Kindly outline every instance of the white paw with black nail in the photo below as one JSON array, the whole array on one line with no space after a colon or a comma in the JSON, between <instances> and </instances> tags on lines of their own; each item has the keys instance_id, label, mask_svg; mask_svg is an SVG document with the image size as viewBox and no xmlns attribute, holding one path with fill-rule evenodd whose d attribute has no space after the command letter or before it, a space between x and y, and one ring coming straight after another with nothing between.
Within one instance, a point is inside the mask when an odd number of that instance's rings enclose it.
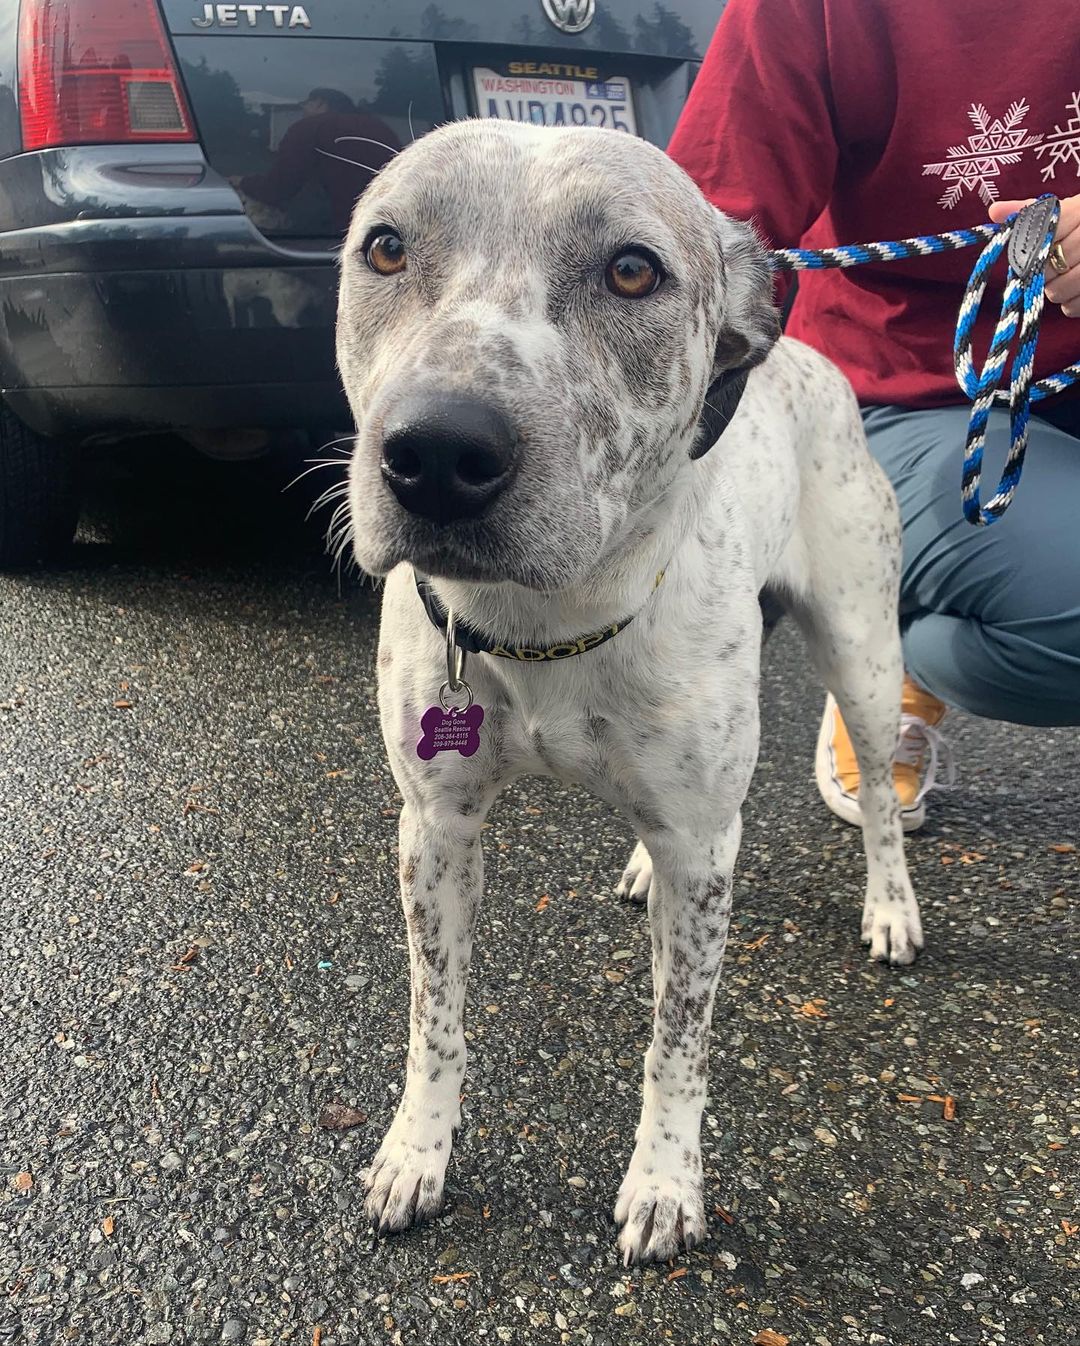
<instances>
[{"instance_id":1,"label":"white paw with black nail","mask_svg":"<svg viewBox=\"0 0 1080 1346\"><path fill-rule=\"evenodd\" d=\"M677 1167L672 1162L658 1166L639 1158L636 1151L620 1189L614 1213L616 1223L621 1226L618 1241L625 1265L667 1260L701 1243L707 1234L699 1163Z\"/></svg>"},{"instance_id":2,"label":"white paw with black nail","mask_svg":"<svg viewBox=\"0 0 1080 1346\"><path fill-rule=\"evenodd\" d=\"M365 1215L380 1235L404 1230L437 1214L443 1205L444 1178L452 1143L451 1129L421 1128L421 1135L411 1126L396 1119L364 1176L365 1196Z\"/></svg>"},{"instance_id":3,"label":"white paw with black nail","mask_svg":"<svg viewBox=\"0 0 1080 1346\"><path fill-rule=\"evenodd\" d=\"M861 934L863 943L870 945L870 957L875 960L886 961L894 965L910 965L923 947L924 942L919 909L910 884L889 884L889 892L883 894L867 893L863 914Z\"/></svg>"},{"instance_id":4,"label":"white paw with black nail","mask_svg":"<svg viewBox=\"0 0 1080 1346\"><path fill-rule=\"evenodd\" d=\"M616 894L632 902L642 904L647 902L653 871L652 860L646 847L639 841L616 888Z\"/></svg>"}]
</instances>

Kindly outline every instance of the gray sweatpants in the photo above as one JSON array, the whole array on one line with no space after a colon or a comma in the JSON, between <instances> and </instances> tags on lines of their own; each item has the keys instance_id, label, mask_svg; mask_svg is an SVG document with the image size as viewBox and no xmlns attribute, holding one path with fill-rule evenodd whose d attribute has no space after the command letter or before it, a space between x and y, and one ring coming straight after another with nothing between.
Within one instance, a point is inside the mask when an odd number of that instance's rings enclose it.
<instances>
[{"instance_id":1,"label":"gray sweatpants","mask_svg":"<svg viewBox=\"0 0 1080 1346\"><path fill-rule=\"evenodd\" d=\"M1033 417L1023 477L1007 514L987 529L970 526L961 514L960 483L968 406L916 411L894 406L865 407L863 414L870 447L892 481L900 503L904 535L900 614L905 667L919 684L949 704L985 717L1036 725L1080 725L1080 404L1073 402ZM983 471L982 500L992 497L1009 443L1009 413L995 410L991 415Z\"/></svg>"}]
</instances>

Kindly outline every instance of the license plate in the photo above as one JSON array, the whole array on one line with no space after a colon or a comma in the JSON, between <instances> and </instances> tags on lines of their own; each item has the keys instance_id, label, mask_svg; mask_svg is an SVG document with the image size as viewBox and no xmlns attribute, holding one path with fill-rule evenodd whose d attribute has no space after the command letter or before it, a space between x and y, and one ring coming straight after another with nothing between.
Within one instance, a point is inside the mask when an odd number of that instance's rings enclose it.
<instances>
[{"instance_id":1,"label":"license plate","mask_svg":"<svg viewBox=\"0 0 1080 1346\"><path fill-rule=\"evenodd\" d=\"M488 68L473 68L473 78L479 116L551 126L596 126L637 133L629 79L611 76L603 80L507 75Z\"/></svg>"}]
</instances>

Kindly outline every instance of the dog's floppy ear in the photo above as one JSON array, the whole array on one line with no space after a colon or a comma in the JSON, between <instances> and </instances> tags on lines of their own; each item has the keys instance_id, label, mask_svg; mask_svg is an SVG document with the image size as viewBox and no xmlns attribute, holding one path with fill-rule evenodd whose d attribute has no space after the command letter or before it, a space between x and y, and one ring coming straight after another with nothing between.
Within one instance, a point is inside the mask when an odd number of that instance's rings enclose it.
<instances>
[{"instance_id":1,"label":"dog's floppy ear","mask_svg":"<svg viewBox=\"0 0 1080 1346\"><path fill-rule=\"evenodd\" d=\"M751 225L730 218L716 210L715 219L723 287L723 307L710 382L690 457L699 458L717 441L734 416L750 370L765 359L781 332L779 313L773 301L773 274L765 249Z\"/></svg>"}]
</instances>

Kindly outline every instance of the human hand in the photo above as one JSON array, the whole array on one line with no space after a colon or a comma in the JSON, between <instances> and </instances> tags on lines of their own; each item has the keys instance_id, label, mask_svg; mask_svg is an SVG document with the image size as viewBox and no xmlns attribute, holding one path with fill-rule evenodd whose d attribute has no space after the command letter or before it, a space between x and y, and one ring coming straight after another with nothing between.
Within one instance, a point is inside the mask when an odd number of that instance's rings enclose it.
<instances>
[{"instance_id":1,"label":"human hand","mask_svg":"<svg viewBox=\"0 0 1080 1346\"><path fill-rule=\"evenodd\" d=\"M1050 302L1060 305L1063 314L1069 317L1080 317L1080 195L1061 199L1061 209L1052 255L1064 260L1067 269L1063 272L1050 261L1044 269L1046 279L1045 296ZM989 208L990 219L997 223L1003 222L1009 215L1029 204L1030 200L997 201Z\"/></svg>"}]
</instances>

